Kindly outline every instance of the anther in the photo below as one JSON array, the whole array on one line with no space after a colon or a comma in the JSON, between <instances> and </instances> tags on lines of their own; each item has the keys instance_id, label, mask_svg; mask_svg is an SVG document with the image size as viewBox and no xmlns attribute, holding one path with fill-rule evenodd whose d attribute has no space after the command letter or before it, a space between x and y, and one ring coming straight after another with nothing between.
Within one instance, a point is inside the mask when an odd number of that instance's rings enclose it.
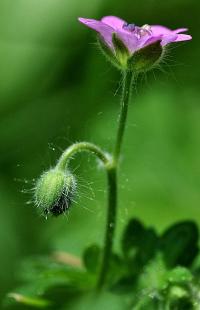
<instances>
[{"instance_id":1,"label":"anther","mask_svg":"<svg viewBox=\"0 0 200 310\"><path fill-rule=\"evenodd\" d=\"M135 24L132 24L124 23L123 27L121 27L125 30L132 32L134 32L136 27Z\"/></svg>"}]
</instances>

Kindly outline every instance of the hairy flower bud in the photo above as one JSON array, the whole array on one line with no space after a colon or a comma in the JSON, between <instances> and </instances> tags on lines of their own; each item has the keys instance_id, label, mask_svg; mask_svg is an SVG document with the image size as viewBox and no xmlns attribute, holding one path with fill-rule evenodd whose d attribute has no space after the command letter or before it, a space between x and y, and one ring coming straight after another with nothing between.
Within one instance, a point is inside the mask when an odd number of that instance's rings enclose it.
<instances>
[{"instance_id":1,"label":"hairy flower bud","mask_svg":"<svg viewBox=\"0 0 200 310\"><path fill-rule=\"evenodd\" d=\"M75 178L71 173L67 172L54 168L42 174L38 180L36 184L35 193L35 200L36 204L41 211L46 217L49 213L54 216L57 216L65 212L70 207L76 188L76 182Z\"/></svg>"}]
</instances>

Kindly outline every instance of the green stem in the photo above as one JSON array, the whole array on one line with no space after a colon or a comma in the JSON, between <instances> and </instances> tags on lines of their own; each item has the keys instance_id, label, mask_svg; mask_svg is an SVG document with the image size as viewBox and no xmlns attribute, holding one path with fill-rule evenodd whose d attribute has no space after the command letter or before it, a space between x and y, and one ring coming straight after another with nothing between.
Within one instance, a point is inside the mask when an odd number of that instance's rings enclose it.
<instances>
[{"instance_id":1,"label":"green stem","mask_svg":"<svg viewBox=\"0 0 200 310\"><path fill-rule=\"evenodd\" d=\"M103 254L101 267L97 284L97 290L99 290L104 286L109 268L110 260L111 257L114 238L115 227L116 223L117 199L117 182L116 167L111 165L110 169L107 170L108 174L108 208L106 229Z\"/></svg>"},{"instance_id":2,"label":"green stem","mask_svg":"<svg viewBox=\"0 0 200 310\"><path fill-rule=\"evenodd\" d=\"M133 74L131 71L127 71L124 73L123 82L122 98L121 103L121 109L119 121L119 124L117 133L117 137L114 152L114 159L116 162L116 164L118 164L122 143L126 122L128 109L128 105L131 92L131 88L133 76Z\"/></svg>"},{"instance_id":3,"label":"green stem","mask_svg":"<svg viewBox=\"0 0 200 310\"><path fill-rule=\"evenodd\" d=\"M132 79L132 72L128 71L125 74L123 82L123 86L120 116L116 142L113 157L111 164L107 169L108 175L108 212L107 217L106 230L103 255L101 267L97 284L97 289L99 290L105 285L106 279L108 273L113 244L115 229L116 225L117 207L117 181L118 165L121 148L125 127L127 116L128 106L130 95Z\"/></svg>"},{"instance_id":4,"label":"green stem","mask_svg":"<svg viewBox=\"0 0 200 310\"><path fill-rule=\"evenodd\" d=\"M57 168L63 170L65 170L70 161L75 154L83 151L92 153L93 154L96 156L104 163L105 167L108 165L109 165L110 161L109 155L102 151L100 148L93 144L88 142L78 142L80 143L75 143L66 149L66 150L62 155L59 160L57 164Z\"/></svg>"}]
</instances>

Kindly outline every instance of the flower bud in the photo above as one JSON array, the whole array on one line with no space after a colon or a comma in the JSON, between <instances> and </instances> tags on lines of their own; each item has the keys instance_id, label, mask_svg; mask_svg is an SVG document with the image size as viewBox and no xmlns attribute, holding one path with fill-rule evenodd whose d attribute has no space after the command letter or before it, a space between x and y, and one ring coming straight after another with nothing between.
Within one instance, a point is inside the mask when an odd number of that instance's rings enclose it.
<instances>
[{"instance_id":1,"label":"flower bud","mask_svg":"<svg viewBox=\"0 0 200 310\"><path fill-rule=\"evenodd\" d=\"M41 175L36 184L35 193L35 200L36 204L45 216L49 214L54 215L52 216L57 216L65 212L70 207L76 188L76 181L74 176L67 171L67 172L55 168L46 172Z\"/></svg>"}]
</instances>

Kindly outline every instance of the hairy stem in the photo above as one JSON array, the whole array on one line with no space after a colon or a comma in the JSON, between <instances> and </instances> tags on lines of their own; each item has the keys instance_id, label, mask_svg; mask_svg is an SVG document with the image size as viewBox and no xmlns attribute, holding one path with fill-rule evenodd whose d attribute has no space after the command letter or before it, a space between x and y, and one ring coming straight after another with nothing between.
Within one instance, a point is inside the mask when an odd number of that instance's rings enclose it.
<instances>
[{"instance_id":1,"label":"hairy stem","mask_svg":"<svg viewBox=\"0 0 200 310\"><path fill-rule=\"evenodd\" d=\"M85 152L89 152L96 156L102 161L105 166L109 165L110 162L109 155L107 154L94 144L87 142L78 142L80 143L75 143L66 149L66 150L62 155L59 160L57 164L57 168L62 170L66 169L66 168L73 156L74 155L77 153L85 151Z\"/></svg>"},{"instance_id":2,"label":"hairy stem","mask_svg":"<svg viewBox=\"0 0 200 310\"><path fill-rule=\"evenodd\" d=\"M130 96L132 79L133 74L129 71L124 73L123 86L121 105L121 109L119 121L119 125L118 129L116 142L113 156L111 165L107 168L108 176L108 209L105 238L104 248L101 267L97 284L97 289L100 290L104 286L108 272L111 257L114 238L115 229L116 225L117 207L117 178L119 158L120 154L121 148L125 127L127 117L128 105Z\"/></svg>"},{"instance_id":3,"label":"hairy stem","mask_svg":"<svg viewBox=\"0 0 200 310\"><path fill-rule=\"evenodd\" d=\"M121 104L121 108L119 120L119 124L117 133L117 137L114 152L114 160L116 161L116 165L118 164L122 143L126 122L128 109L128 105L131 92L131 88L133 76L133 74L131 71L127 71L124 73L123 82L123 86Z\"/></svg>"},{"instance_id":4,"label":"hairy stem","mask_svg":"<svg viewBox=\"0 0 200 310\"><path fill-rule=\"evenodd\" d=\"M117 201L117 184L116 167L112 166L107 170L108 174L108 208L106 229L103 254L102 263L98 280L97 285L97 290L101 289L104 286L109 267L113 244L116 221Z\"/></svg>"}]
</instances>

